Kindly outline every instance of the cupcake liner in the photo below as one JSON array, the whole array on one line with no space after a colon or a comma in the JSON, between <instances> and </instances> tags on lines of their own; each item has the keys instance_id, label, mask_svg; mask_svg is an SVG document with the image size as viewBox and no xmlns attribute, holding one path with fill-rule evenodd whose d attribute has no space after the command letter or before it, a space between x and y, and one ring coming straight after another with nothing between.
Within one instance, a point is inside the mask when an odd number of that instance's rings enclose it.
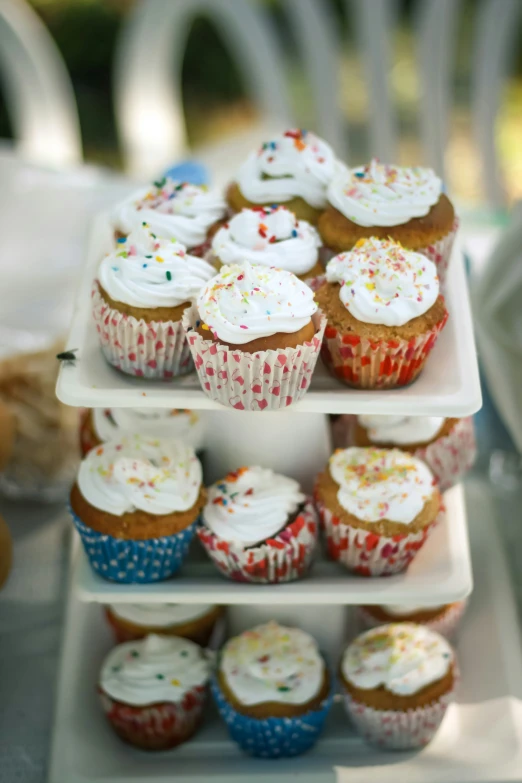
<instances>
[{"instance_id":1,"label":"cupcake liner","mask_svg":"<svg viewBox=\"0 0 522 783\"><path fill-rule=\"evenodd\" d=\"M316 742L322 730L324 723L332 704L335 690L335 681L330 673L330 689L328 695L317 710L295 717L257 719L238 712L226 699L221 689L217 678L213 677L210 684L211 691L221 716L227 725L230 736L248 755L264 758L279 758L299 755L310 749Z\"/></svg>"},{"instance_id":2,"label":"cupcake liner","mask_svg":"<svg viewBox=\"0 0 522 783\"><path fill-rule=\"evenodd\" d=\"M198 316L196 308L192 307L184 312L182 321L202 388L210 398L229 408L254 411L283 409L302 398L309 387L318 356L326 324L326 318L318 311L312 318L317 331L312 341L299 347L257 352L252 354L236 350L203 338L195 329Z\"/></svg>"},{"instance_id":3,"label":"cupcake liner","mask_svg":"<svg viewBox=\"0 0 522 783\"><path fill-rule=\"evenodd\" d=\"M99 441L95 437L89 424L90 418L90 409L82 409L80 415L80 431L79 433L81 454L83 458L89 451L96 446L99 445Z\"/></svg>"},{"instance_id":4,"label":"cupcake liner","mask_svg":"<svg viewBox=\"0 0 522 783\"><path fill-rule=\"evenodd\" d=\"M428 744L434 737L454 696L454 688L432 704L406 711L394 710L376 710L361 703L354 701L349 693L345 693L344 698L346 710L356 731L362 735L365 740L384 749L397 750L403 750L419 748Z\"/></svg>"},{"instance_id":5,"label":"cupcake liner","mask_svg":"<svg viewBox=\"0 0 522 783\"><path fill-rule=\"evenodd\" d=\"M329 371L349 386L366 389L388 389L404 386L413 382L420 373L428 356L448 318L447 311L444 318L432 329L409 340L400 338L391 340L379 340L373 341L357 335L339 333L335 327L329 324L326 328L321 353L324 362Z\"/></svg>"},{"instance_id":6,"label":"cupcake liner","mask_svg":"<svg viewBox=\"0 0 522 783\"><path fill-rule=\"evenodd\" d=\"M311 564L318 537L318 524L317 515L311 501L308 501L298 516L279 533L262 544L247 548L224 540L212 533L202 522L197 531L200 540L210 557L223 575L235 581L266 584L272 584L297 580L305 575Z\"/></svg>"},{"instance_id":7,"label":"cupcake liner","mask_svg":"<svg viewBox=\"0 0 522 783\"><path fill-rule=\"evenodd\" d=\"M440 616L422 624L431 630L436 632L449 639L453 638L464 614L467 604L467 599L450 604ZM360 625L364 631L383 624L383 621L379 621L363 607L356 607L356 615ZM386 622L397 622L397 620L390 620ZM405 622L408 618L402 618Z\"/></svg>"},{"instance_id":8,"label":"cupcake liner","mask_svg":"<svg viewBox=\"0 0 522 783\"><path fill-rule=\"evenodd\" d=\"M414 450L414 455L425 462L431 469L442 492L458 483L473 464L476 458L477 450L472 416L458 420L449 434L437 439L425 447Z\"/></svg>"},{"instance_id":9,"label":"cupcake liner","mask_svg":"<svg viewBox=\"0 0 522 783\"><path fill-rule=\"evenodd\" d=\"M83 523L70 506L69 508L74 524L80 536L91 567L100 576L107 580L123 584L144 584L162 581L174 575L180 568L186 556L197 525L197 520L188 527L174 535L142 540L121 539L97 532Z\"/></svg>"},{"instance_id":10,"label":"cupcake liner","mask_svg":"<svg viewBox=\"0 0 522 783\"><path fill-rule=\"evenodd\" d=\"M172 748L188 739L198 727L203 715L203 709L206 696L206 687L198 686L187 692L181 703L165 702L142 706L133 706L114 700L100 688L99 691L102 707L109 722L120 738L129 743L144 749L157 750Z\"/></svg>"},{"instance_id":11,"label":"cupcake liner","mask_svg":"<svg viewBox=\"0 0 522 783\"><path fill-rule=\"evenodd\" d=\"M446 510L442 508L434 521L420 531L389 537L345 524L337 517L320 501L315 499L321 523L325 531L329 556L349 569L361 575L371 577L392 575L404 571L421 548L437 524L443 520Z\"/></svg>"},{"instance_id":12,"label":"cupcake liner","mask_svg":"<svg viewBox=\"0 0 522 783\"><path fill-rule=\"evenodd\" d=\"M437 268L438 275L441 286L445 285L449 263L455 238L459 225L459 221L456 217L453 225L449 233L436 242L417 251L427 256L430 260L434 262Z\"/></svg>"},{"instance_id":13,"label":"cupcake liner","mask_svg":"<svg viewBox=\"0 0 522 783\"><path fill-rule=\"evenodd\" d=\"M185 339L182 322L145 322L111 308L101 295L96 280L92 292L92 311L102 351L107 361L119 370L129 375L153 379L169 379L193 371L193 364L189 349Z\"/></svg>"},{"instance_id":14,"label":"cupcake liner","mask_svg":"<svg viewBox=\"0 0 522 783\"><path fill-rule=\"evenodd\" d=\"M182 636L179 632L180 625L172 625L161 628L153 628L135 623L129 624L110 611L110 607L104 606L104 613L105 619L113 634L116 644L142 639L152 633L171 636ZM222 614L211 624L203 622L189 634L183 633L183 637L188 639L203 647L214 649L221 647L225 640L226 624L226 617ZM206 621L205 616L199 619Z\"/></svg>"}]
</instances>

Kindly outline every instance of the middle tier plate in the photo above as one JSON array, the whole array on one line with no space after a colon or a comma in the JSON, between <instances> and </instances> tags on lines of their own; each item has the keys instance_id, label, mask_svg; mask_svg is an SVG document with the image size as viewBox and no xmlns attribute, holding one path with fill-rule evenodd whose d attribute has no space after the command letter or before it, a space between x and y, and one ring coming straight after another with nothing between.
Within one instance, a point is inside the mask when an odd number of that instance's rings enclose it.
<instances>
[{"instance_id":1,"label":"middle tier plate","mask_svg":"<svg viewBox=\"0 0 522 783\"><path fill-rule=\"evenodd\" d=\"M310 576L300 581L277 585L254 585L229 581L221 576L199 547L195 547L181 571L175 578L161 583L142 585L121 585L104 580L92 571L82 548L78 547L74 567L73 584L81 600L108 603L128 602L135 603L205 603L211 598L214 603L231 604L400 604L438 605L460 600L469 595L472 589L472 576L463 488L459 485L443 494L447 512L446 521L436 529L405 573L391 577L367 578L351 574L336 563L319 556L312 569Z\"/></svg>"}]
</instances>

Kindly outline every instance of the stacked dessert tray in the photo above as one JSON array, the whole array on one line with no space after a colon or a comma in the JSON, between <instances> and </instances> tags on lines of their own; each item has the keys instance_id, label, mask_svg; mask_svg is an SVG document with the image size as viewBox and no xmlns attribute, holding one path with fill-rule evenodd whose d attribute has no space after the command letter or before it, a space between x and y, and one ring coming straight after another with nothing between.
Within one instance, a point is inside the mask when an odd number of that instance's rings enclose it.
<instances>
[{"instance_id":1,"label":"stacked dessert tray","mask_svg":"<svg viewBox=\"0 0 522 783\"><path fill-rule=\"evenodd\" d=\"M522 667L516 618L505 562L493 527L488 498L481 485L469 484L466 496L472 531L470 556L463 487L457 486L445 493L447 520L430 538L405 574L370 579L350 574L339 565L318 557L309 576L299 582L276 585L239 584L222 579L196 545L178 575L160 584L124 585L107 582L92 572L75 537L73 544L71 578L49 781L53 783L102 783L188 781L274 780L329 781L354 779L350 768L357 767L357 780L440 781L474 781L513 780L522 778ZM96 684L99 668L112 643L100 604L128 602L227 603L228 631L233 634L270 618L296 625L312 634L335 666L352 628L350 604L444 604L466 598L472 591L471 560L479 579L457 644L462 677L457 698L433 743L418 753L381 753L352 734L340 704L334 707L323 736L310 754L272 762L248 758L233 744L211 706L201 732L175 751L148 754L124 745L112 733L97 702ZM106 364L99 349L88 303L97 261L110 246L111 235L107 217L102 215L94 226L67 347L76 350L77 362L61 367L57 396L68 405L95 407L152 407L207 409L207 436L202 463L207 484L243 464L260 464L293 477L308 491L332 451L328 413L418 414L457 417L470 415L480 409L481 397L468 296L459 242L455 246L446 288L450 319L417 383L398 391L351 391L318 367L308 394L287 412L252 413L222 409L203 394L195 375L168 382L149 382L124 376Z\"/></svg>"}]
</instances>

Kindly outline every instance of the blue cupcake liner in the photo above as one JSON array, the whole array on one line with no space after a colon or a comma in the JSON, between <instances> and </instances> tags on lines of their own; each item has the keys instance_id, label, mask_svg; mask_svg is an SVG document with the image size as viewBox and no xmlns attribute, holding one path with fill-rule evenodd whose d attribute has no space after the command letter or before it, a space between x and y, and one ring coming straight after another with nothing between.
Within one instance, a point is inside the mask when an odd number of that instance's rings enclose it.
<instances>
[{"instance_id":1,"label":"blue cupcake liner","mask_svg":"<svg viewBox=\"0 0 522 783\"><path fill-rule=\"evenodd\" d=\"M80 518L69 508L74 524L81 538L87 556L91 566L97 574L107 580L123 584L144 584L162 581L174 575L180 568L186 556L197 525L198 520L180 532L174 535L142 540L119 539L96 531L84 524Z\"/></svg>"},{"instance_id":2,"label":"blue cupcake liner","mask_svg":"<svg viewBox=\"0 0 522 783\"><path fill-rule=\"evenodd\" d=\"M330 691L318 710L311 711L298 717L256 719L241 713L234 709L226 699L215 675L210 682L211 691L221 716L227 725L231 738L236 741L242 750L249 755L264 758L279 758L296 756L305 753L315 744L322 730L326 718L332 705L336 687L333 673L329 671L330 677Z\"/></svg>"}]
</instances>

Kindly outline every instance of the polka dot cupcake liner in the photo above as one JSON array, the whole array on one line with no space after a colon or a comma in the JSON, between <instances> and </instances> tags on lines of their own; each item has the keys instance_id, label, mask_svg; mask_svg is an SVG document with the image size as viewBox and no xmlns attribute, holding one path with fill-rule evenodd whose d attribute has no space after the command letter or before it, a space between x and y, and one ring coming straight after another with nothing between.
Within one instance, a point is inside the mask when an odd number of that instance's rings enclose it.
<instances>
[{"instance_id":1,"label":"polka dot cupcake liner","mask_svg":"<svg viewBox=\"0 0 522 783\"><path fill-rule=\"evenodd\" d=\"M204 686L197 686L187 692L180 703L165 702L141 706L133 706L114 700L100 688L99 693L102 707L111 726L121 739L130 744L148 750L164 750L175 747L190 738L198 727L202 719L207 690Z\"/></svg>"},{"instance_id":2,"label":"polka dot cupcake liner","mask_svg":"<svg viewBox=\"0 0 522 783\"><path fill-rule=\"evenodd\" d=\"M305 576L312 562L318 538L318 522L317 515L312 503L308 501L300 514L277 535L258 546L245 548L226 541L217 536L202 524L197 531L200 540L212 560L223 575L235 581L243 582L272 584L296 580Z\"/></svg>"},{"instance_id":3,"label":"polka dot cupcake liner","mask_svg":"<svg viewBox=\"0 0 522 783\"><path fill-rule=\"evenodd\" d=\"M408 340L400 338L389 340L371 340L352 333L343 334L330 324L326 327L321 353L323 361L330 372L348 386L365 389L390 389L408 385L416 379L422 370L430 352L433 348L440 332L446 324L448 316L447 311L444 318L432 329L423 334Z\"/></svg>"},{"instance_id":4,"label":"polka dot cupcake liner","mask_svg":"<svg viewBox=\"0 0 522 783\"><path fill-rule=\"evenodd\" d=\"M109 305L100 294L98 283L96 281L92 291L92 311L102 351L106 359L110 364L126 374L138 377L167 380L191 372L194 368L189 348L186 342L183 328L181 322L148 322L120 312Z\"/></svg>"},{"instance_id":5,"label":"polka dot cupcake liner","mask_svg":"<svg viewBox=\"0 0 522 783\"><path fill-rule=\"evenodd\" d=\"M107 580L123 584L146 584L166 580L175 574L180 568L186 556L197 525L197 521L175 535L143 540L135 540L121 539L97 532L83 523L79 517L69 508L73 522L81 538L83 546L92 569L100 576Z\"/></svg>"},{"instance_id":6,"label":"polka dot cupcake liner","mask_svg":"<svg viewBox=\"0 0 522 783\"><path fill-rule=\"evenodd\" d=\"M355 701L348 692L344 696L345 708L355 729L366 741L383 749L398 750L406 750L420 748L428 744L433 738L441 724L449 705L454 700L454 688L433 703L427 706L406 711L394 710L377 710Z\"/></svg>"},{"instance_id":7,"label":"polka dot cupcake liner","mask_svg":"<svg viewBox=\"0 0 522 783\"><path fill-rule=\"evenodd\" d=\"M459 221L457 217L453 224L452 228L448 234L436 242L428 246L421 248L416 251L422 253L435 263L441 287L444 288L446 281L447 274L455 237L459 226Z\"/></svg>"},{"instance_id":8,"label":"polka dot cupcake liner","mask_svg":"<svg viewBox=\"0 0 522 783\"><path fill-rule=\"evenodd\" d=\"M425 462L431 469L439 485L440 491L445 491L461 481L463 477L472 466L476 458L477 452L473 421L472 417L466 417L458 420L453 428L446 436L439 438L425 447L415 450L414 455Z\"/></svg>"},{"instance_id":9,"label":"polka dot cupcake liner","mask_svg":"<svg viewBox=\"0 0 522 783\"><path fill-rule=\"evenodd\" d=\"M318 709L297 717L257 719L241 713L234 709L225 697L216 678L211 679L210 687L221 717L227 725L230 736L240 747L248 755L264 758L280 758L296 756L305 753L317 742L332 704L335 690L335 679L330 675L331 684L329 693Z\"/></svg>"},{"instance_id":10,"label":"polka dot cupcake liner","mask_svg":"<svg viewBox=\"0 0 522 783\"><path fill-rule=\"evenodd\" d=\"M316 498L316 503L321 523L326 535L327 550L330 557L343 565L351 571L367 577L386 576L404 572L436 526L441 523L445 515L445 510L441 509L434 522L417 532L407 533L390 537L371 532L361 528L353 527L344 523Z\"/></svg>"},{"instance_id":11,"label":"polka dot cupcake liner","mask_svg":"<svg viewBox=\"0 0 522 783\"><path fill-rule=\"evenodd\" d=\"M295 348L263 351L252 354L230 349L225 346L203 338L195 329L198 316L196 308L186 309L182 320L200 383L207 396L227 407L239 410L259 411L283 409L300 400L308 389L318 357L327 319L318 311L313 317L316 333L313 340Z\"/></svg>"},{"instance_id":12,"label":"polka dot cupcake liner","mask_svg":"<svg viewBox=\"0 0 522 783\"><path fill-rule=\"evenodd\" d=\"M447 605L442 613L438 616L422 624L431 630L440 634L448 639L452 639L455 635L465 611L468 602L464 600ZM363 607L356 607L356 616L361 627L365 630L376 627L384 623L377 619ZM405 620L409 618L399 618ZM400 621L396 619L394 622Z\"/></svg>"}]
</instances>

